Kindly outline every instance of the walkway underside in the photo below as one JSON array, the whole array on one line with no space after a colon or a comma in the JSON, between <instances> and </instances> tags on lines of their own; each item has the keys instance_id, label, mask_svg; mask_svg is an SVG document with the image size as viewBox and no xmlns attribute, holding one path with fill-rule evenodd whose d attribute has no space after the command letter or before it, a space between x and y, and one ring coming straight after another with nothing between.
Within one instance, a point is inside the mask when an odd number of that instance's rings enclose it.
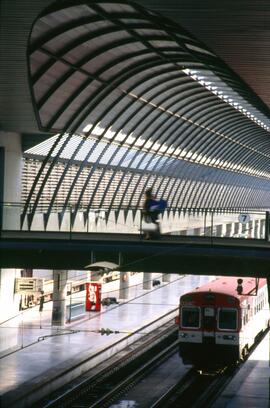
<instances>
[{"instance_id":1,"label":"walkway underside","mask_svg":"<svg viewBox=\"0 0 270 408\"><path fill-rule=\"evenodd\" d=\"M27 268L70 269L83 269L89 264L99 261L110 261L121 265L118 269L122 271L134 271L193 274L244 276L253 276L257 277L268 276L270 269L270 246L268 242L256 240L224 239L201 237L163 237L159 240L145 241L138 236L123 233L120 237L113 234L91 234L73 233L71 237L69 234L49 233L5 232L0 243L0 268Z\"/></svg>"}]
</instances>

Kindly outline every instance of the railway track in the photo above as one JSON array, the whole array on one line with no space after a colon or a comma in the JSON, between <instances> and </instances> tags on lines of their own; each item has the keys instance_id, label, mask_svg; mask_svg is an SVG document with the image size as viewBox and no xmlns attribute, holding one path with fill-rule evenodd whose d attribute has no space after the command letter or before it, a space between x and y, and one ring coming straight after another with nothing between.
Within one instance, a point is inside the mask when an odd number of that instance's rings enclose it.
<instances>
[{"instance_id":1,"label":"railway track","mask_svg":"<svg viewBox=\"0 0 270 408\"><path fill-rule=\"evenodd\" d=\"M133 401L135 406L139 406L142 408L173 408L177 407L196 408L206 408L211 407L214 402L236 374L243 364L241 362L218 369L213 367L205 371L198 371L192 368L182 375L176 375L174 384L165 391L161 393L162 395L151 402L155 398L156 390L153 390L153 384L157 384L157 381L150 379L151 375L147 374L147 370L144 371L145 376L141 385L137 384L133 390L120 397L116 403L116 406L122 406L120 402L129 401ZM170 371L174 370L172 363L172 357L167 363L167 372L162 367L166 359L161 360L160 356L156 356L156 365L152 367L158 372L154 374L156 378L163 379L170 375ZM144 401L142 401L142 396L146 389L149 393L153 392L154 397L149 398L144 394ZM105 403L102 405L97 404L93 407L97 408L101 407L106 408L111 405ZM176 361L176 365L181 365L177 351L174 357ZM252 354L257 344L249 350L248 358ZM133 384L140 381L139 375L133 380ZM125 390L121 389L119 393L123 394ZM111 390L111 396L114 394Z\"/></svg>"},{"instance_id":2,"label":"railway track","mask_svg":"<svg viewBox=\"0 0 270 408\"><path fill-rule=\"evenodd\" d=\"M116 395L120 393L121 384L124 391L123 381L129 377L128 385L130 386L132 382L132 373L136 372L148 362L161 352L165 354L164 350L173 344L175 349L178 343L177 336L177 329L173 319L171 319L158 328L155 329L137 340L124 349L119 351L110 358L104 359L103 363L86 372L75 380L60 389L37 403L33 408L80 407L92 406L97 400L101 400L106 393L110 392L115 388ZM140 329L147 332L148 326ZM175 312L169 312L172 316ZM113 353L114 344L111 347ZM146 367L141 370L146 370Z\"/></svg>"},{"instance_id":3,"label":"railway track","mask_svg":"<svg viewBox=\"0 0 270 408\"><path fill-rule=\"evenodd\" d=\"M115 386L111 389L98 400L94 404L88 405L82 405L80 400L80 407L97 408L106 408L117 399L126 392L137 383L137 382L146 377L149 371L153 370L163 362L168 359L168 357L175 353L178 346L178 340L177 340L153 357L144 363Z\"/></svg>"},{"instance_id":4,"label":"railway track","mask_svg":"<svg viewBox=\"0 0 270 408\"><path fill-rule=\"evenodd\" d=\"M157 345L147 350L139 356L126 356L117 363L104 372L100 374L98 378L92 378L85 382L83 387L76 387L55 400L52 400L42 407L101 408L109 408L116 400L121 400L123 395L127 393L138 383L143 379L147 384L147 377L151 372L156 370L166 362L171 356L175 355L178 360L178 364L181 364L178 355L178 340L173 340L174 335L169 335L169 337L160 341ZM209 401L213 400L220 391L228 382L235 373L231 370L224 370L216 375L201 375L195 369L191 369L166 392L151 405L151 408L168 408L178 406L185 407L204 408L209 406Z\"/></svg>"},{"instance_id":5,"label":"railway track","mask_svg":"<svg viewBox=\"0 0 270 408\"><path fill-rule=\"evenodd\" d=\"M152 385L148 385L148 376L158 371L173 355L176 361L176 366L180 366L181 362L178 355L178 345L177 332L173 319L142 338L109 360L95 373L91 370L76 381L60 391L57 396L53 395L45 401L39 403L36 407L41 408L65 407L78 408L108 408L117 400L121 401L129 392L133 392L138 386L138 395L144 392L139 390L138 385L143 378L144 388L150 390ZM145 407L150 408L171 408L176 406L198 408L209 408L213 402L239 369L238 365L210 373L201 373L193 369L186 370L184 374L178 376L173 385ZM170 366L167 373L160 374L159 378L169 377Z\"/></svg>"},{"instance_id":6,"label":"railway track","mask_svg":"<svg viewBox=\"0 0 270 408\"><path fill-rule=\"evenodd\" d=\"M226 367L225 369L212 375L201 374L192 369L177 383L173 386L158 400L148 408L172 408L178 406L189 408L205 408L210 407L213 402L235 374L237 369L236 367Z\"/></svg>"}]
</instances>

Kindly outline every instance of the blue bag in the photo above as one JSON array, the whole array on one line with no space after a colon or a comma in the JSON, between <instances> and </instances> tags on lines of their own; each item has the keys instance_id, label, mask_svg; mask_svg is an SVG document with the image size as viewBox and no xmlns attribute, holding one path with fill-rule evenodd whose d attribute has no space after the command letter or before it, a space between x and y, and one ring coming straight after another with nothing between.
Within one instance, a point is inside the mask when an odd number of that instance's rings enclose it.
<instances>
[{"instance_id":1,"label":"blue bag","mask_svg":"<svg viewBox=\"0 0 270 408\"><path fill-rule=\"evenodd\" d=\"M167 207L167 201L163 199L160 199L159 202L159 208L162 213Z\"/></svg>"},{"instance_id":2,"label":"blue bag","mask_svg":"<svg viewBox=\"0 0 270 408\"><path fill-rule=\"evenodd\" d=\"M167 204L166 200L160 199L162 200L152 200L150 207L150 211L158 211L156 212L161 213L166 209L167 205Z\"/></svg>"}]
</instances>

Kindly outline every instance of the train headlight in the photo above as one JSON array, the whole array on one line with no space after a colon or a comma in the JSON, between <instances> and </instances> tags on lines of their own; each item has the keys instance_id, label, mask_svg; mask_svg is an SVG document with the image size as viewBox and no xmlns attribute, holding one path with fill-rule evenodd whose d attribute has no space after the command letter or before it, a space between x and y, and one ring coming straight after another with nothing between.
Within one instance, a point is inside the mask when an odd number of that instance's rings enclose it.
<instances>
[{"instance_id":1,"label":"train headlight","mask_svg":"<svg viewBox=\"0 0 270 408\"><path fill-rule=\"evenodd\" d=\"M226 340L236 340L236 336L232 335L223 335L223 339Z\"/></svg>"},{"instance_id":2,"label":"train headlight","mask_svg":"<svg viewBox=\"0 0 270 408\"><path fill-rule=\"evenodd\" d=\"M188 334L186 333L180 333L180 337L183 338L189 337L188 336Z\"/></svg>"}]
</instances>

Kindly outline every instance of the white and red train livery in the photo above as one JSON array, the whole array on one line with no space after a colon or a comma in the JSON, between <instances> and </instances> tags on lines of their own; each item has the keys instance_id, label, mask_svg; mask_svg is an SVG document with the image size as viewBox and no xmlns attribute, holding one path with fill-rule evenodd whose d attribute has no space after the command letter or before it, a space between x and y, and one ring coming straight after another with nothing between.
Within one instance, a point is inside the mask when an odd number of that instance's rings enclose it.
<instances>
[{"instance_id":1,"label":"white and red train livery","mask_svg":"<svg viewBox=\"0 0 270 408\"><path fill-rule=\"evenodd\" d=\"M256 278L242 278L242 282L236 277L219 277L181 296L180 300L179 317L176 321L179 325L179 352L184 364L207 365L224 363L236 361L244 357L254 342L257 336L269 326L269 312L268 293L266 279L261 279L256 283Z\"/></svg>"}]
</instances>

